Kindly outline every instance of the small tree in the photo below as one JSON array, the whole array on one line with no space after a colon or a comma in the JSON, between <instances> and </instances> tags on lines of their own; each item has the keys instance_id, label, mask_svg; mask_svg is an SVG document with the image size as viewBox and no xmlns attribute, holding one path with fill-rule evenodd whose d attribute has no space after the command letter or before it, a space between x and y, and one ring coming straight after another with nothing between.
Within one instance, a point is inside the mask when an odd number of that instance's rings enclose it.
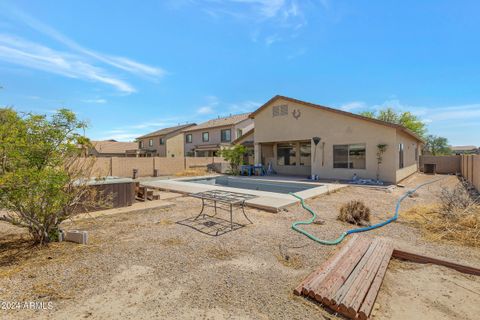
<instances>
[{"instance_id":1,"label":"small tree","mask_svg":"<svg viewBox=\"0 0 480 320\"><path fill-rule=\"evenodd\" d=\"M380 174L380 166L383 161L383 155L385 152L387 148L387 144L378 144L377 147L377 154L376 152L377 160L377 171L376 176L377 180L379 180Z\"/></svg>"},{"instance_id":2,"label":"small tree","mask_svg":"<svg viewBox=\"0 0 480 320\"><path fill-rule=\"evenodd\" d=\"M85 146L89 142L76 131L86 125L77 119L74 113L66 109L62 109L49 118L43 115L30 114L20 115L12 109L0 109L0 154L2 161L0 172L0 208L2 212L0 220L21 227L27 228L35 243L45 244L58 238L59 224L79 211L81 206L88 207L97 199L101 202L101 197L95 193L93 188L88 187L86 178L90 177L92 165L92 159L80 159L82 151L78 144Z\"/></svg>"},{"instance_id":3,"label":"small tree","mask_svg":"<svg viewBox=\"0 0 480 320\"><path fill-rule=\"evenodd\" d=\"M424 136L426 132L426 126L424 122L415 115L408 111L404 112L397 112L392 108L386 108L377 112L379 113L370 111L361 112L360 115L367 117L376 119L392 123L401 125L409 129L414 132L420 136Z\"/></svg>"},{"instance_id":4,"label":"small tree","mask_svg":"<svg viewBox=\"0 0 480 320\"><path fill-rule=\"evenodd\" d=\"M244 157L247 152L247 148L241 144L237 144L232 147L223 148L220 152L220 155L228 161L230 166L230 170L231 174L236 175L240 174L239 173L240 169L239 167L244 163Z\"/></svg>"},{"instance_id":5,"label":"small tree","mask_svg":"<svg viewBox=\"0 0 480 320\"><path fill-rule=\"evenodd\" d=\"M424 148L425 153L430 154L435 156L438 155L446 155L451 154L451 150L448 144L448 140L446 138L438 136L432 135L428 135L426 138L426 142Z\"/></svg>"}]
</instances>

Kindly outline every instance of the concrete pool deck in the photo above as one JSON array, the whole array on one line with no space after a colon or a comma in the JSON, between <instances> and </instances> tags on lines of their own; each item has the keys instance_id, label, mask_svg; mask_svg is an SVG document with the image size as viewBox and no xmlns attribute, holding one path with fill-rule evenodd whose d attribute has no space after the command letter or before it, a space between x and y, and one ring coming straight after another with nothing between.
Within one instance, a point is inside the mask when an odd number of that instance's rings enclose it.
<instances>
[{"instance_id":1,"label":"concrete pool deck","mask_svg":"<svg viewBox=\"0 0 480 320\"><path fill-rule=\"evenodd\" d=\"M188 181L188 180L210 178L224 176L222 175L208 175L210 176L189 177L164 180L151 180L142 182L142 185L156 189L181 193L186 194L195 193L213 190L220 190L253 195L258 197L245 201L246 206L253 207L273 212L277 212L289 206L300 202L299 200L290 195L280 193L229 187L202 184ZM268 179L271 177L264 177L263 179L259 177L240 177L243 179L268 181L271 182L283 182L305 184L311 184L314 188L294 193L305 199L307 199L337 190L347 186L342 184L323 183L293 180L287 178L283 180L279 176L274 179Z\"/></svg>"}]
</instances>

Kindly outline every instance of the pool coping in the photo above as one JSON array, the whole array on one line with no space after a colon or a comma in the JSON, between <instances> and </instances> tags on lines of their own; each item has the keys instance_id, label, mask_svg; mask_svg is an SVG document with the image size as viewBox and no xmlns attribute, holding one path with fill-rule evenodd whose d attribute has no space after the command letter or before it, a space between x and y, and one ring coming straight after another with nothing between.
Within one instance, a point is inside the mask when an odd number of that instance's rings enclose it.
<instances>
[{"instance_id":1,"label":"pool coping","mask_svg":"<svg viewBox=\"0 0 480 320\"><path fill-rule=\"evenodd\" d=\"M226 175L206 175L208 176L186 177L164 180L153 180L142 182L142 185L150 188L187 194L215 190L220 190L255 195L258 197L245 201L247 206L261 209L272 212L278 212L285 208L300 202L301 201L290 195L286 194L271 192L220 186L216 186L185 181L186 180L212 178ZM324 183L284 180L274 180L255 178L254 180L262 180L274 182L280 182L306 184L319 185L316 187L294 193L305 199L311 198L340 189L348 185ZM247 176L241 179L249 179Z\"/></svg>"}]
</instances>

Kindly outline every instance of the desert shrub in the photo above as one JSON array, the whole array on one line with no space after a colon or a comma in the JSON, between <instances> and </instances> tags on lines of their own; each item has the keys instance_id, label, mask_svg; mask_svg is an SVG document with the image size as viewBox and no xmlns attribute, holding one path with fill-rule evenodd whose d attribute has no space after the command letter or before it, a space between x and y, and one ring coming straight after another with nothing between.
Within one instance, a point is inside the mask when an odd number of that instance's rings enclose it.
<instances>
[{"instance_id":1,"label":"desert shrub","mask_svg":"<svg viewBox=\"0 0 480 320\"><path fill-rule=\"evenodd\" d=\"M468 190L468 186L463 183L459 183L453 188L442 188L438 195L441 205L442 212L445 214L458 214L460 211L465 210L478 203L478 198L475 198Z\"/></svg>"},{"instance_id":2,"label":"desert shrub","mask_svg":"<svg viewBox=\"0 0 480 320\"><path fill-rule=\"evenodd\" d=\"M338 220L349 223L357 225L368 225L370 221L370 209L361 201L353 200L341 206L338 218Z\"/></svg>"},{"instance_id":3,"label":"desert shrub","mask_svg":"<svg viewBox=\"0 0 480 320\"><path fill-rule=\"evenodd\" d=\"M455 242L464 245L480 247L480 204L477 198L473 197L463 183L460 183L453 188L443 188L438 195L438 204L427 206L416 206L407 211L402 214L402 218L412 223L412 225L421 229L425 238L433 241L444 240Z\"/></svg>"}]
</instances>

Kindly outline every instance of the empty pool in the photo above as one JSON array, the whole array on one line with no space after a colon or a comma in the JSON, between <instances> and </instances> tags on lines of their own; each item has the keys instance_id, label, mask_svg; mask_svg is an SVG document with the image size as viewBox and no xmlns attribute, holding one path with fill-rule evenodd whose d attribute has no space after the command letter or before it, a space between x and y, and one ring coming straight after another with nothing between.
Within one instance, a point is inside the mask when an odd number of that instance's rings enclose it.
<instances>
[{"instance_id":1,"label":"empty pool","mask_svg":"<svg viewBox=\"0 0 480 320\"><path fill-rule=\"evenodd\" d=\"M256 179L243 178L226 176L196 179L182 180L183 181L209 185L222 186L226 187L243 189L264 191L287 194L288 193L294 193L322 186L320 185L308 184L291 182L271 181Z\"/></svg>"}]
</instances>

